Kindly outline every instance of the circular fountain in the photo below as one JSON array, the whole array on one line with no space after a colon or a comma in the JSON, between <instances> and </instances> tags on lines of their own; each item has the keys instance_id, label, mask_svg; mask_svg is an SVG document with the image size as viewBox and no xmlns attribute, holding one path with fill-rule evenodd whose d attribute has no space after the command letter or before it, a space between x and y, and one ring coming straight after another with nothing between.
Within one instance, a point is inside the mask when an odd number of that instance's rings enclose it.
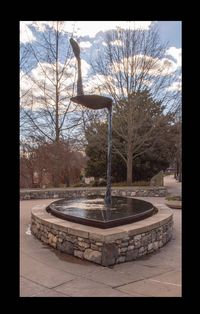
<instances>
[{"instance_id":1,"label":"circular fountain","mask_svg":"<svg viewBox=\"0 0 200 314\"><path fill-rule=\"evenodd\" d=\"M115 196L111 197L112 202L112 206L108 206L105 202L103 197L99 196L88 196L84 198L68 199L63 199L56 201L52 203L47 207L47 211L53 215L59 218L82 224L105 229L134 222L151 216L157 212L156 208L150 203L145 201L126 197Z\"/></svg>"},{"instance_id":2,"label":"circular fountain","mask_svg":"<svg viewBox=\"0 0 200 314\"><path fill-rule=\"evenodd\" d=\"M102 196L87 197L77 198L61 199L52 203L46 208L46 205L35 206L32 210L31 215L31 232L44 243L64 253L105 266L108 266L134 260L144 255L155 252L167 243L172 238L173 222L173 212L163 204L154 204L158 211L155 215L154 213L154 207L151 203L127 197L112 197L112 207L107 207Z\"/></svg>"}]
</instances>

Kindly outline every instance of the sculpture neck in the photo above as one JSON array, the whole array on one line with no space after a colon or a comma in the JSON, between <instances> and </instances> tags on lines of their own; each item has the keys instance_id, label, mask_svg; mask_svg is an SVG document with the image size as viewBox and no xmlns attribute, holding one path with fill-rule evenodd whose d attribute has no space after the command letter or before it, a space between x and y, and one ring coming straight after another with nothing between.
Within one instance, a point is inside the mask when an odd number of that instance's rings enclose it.
<instances>
[{"instance_id":1,"label":"sculpture neck","mask_svg":"<svg viewBox=\"0 0 200 314\"><path fill-rule=\"evenodd\" d=\"M79 59L77 59L78 65L78 71L77 86L77 96L84 95L82 81L81 65L81 60Z\"/></svg>"}]
</instances>

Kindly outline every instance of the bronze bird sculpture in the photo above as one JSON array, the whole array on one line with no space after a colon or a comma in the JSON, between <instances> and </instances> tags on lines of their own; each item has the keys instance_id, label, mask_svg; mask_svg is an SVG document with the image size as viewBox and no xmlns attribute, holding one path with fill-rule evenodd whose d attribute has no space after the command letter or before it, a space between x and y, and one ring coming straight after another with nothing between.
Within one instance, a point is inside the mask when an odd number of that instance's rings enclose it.
<instances>
[{"instance_id":1,"label":"bronze bird sculpture","mask_svg":"<svg viewBox=\"0 0 200 314\"><path fill-rule=\"evenodd\" d=\"M77 89L77 96L71 98L71 101L84 106L91 109L100 109L105 108L110 109L112 105L112 99L104 96L98 95L84 95L82 81L81 65L80 52L80 48L77 42L72 38L70 38L70 43L72 47L73 51L74 54L77 60L78 66L78 70Z\"/></svg>"}]
</instances>

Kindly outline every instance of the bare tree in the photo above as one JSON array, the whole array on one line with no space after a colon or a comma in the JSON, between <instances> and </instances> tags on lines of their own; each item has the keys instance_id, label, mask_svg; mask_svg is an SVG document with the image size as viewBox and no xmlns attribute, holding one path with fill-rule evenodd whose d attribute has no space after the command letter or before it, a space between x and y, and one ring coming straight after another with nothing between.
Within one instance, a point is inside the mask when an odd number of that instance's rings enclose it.
<instances>
[{"instance_id":1,"label":"bare tree","mask_svg":"<svg viewBox=\"0 0 200 314\"><path fill-rule=\"evenodd\" d=\"M29 43L29 48L32 60L34 59L36 67L24 77L21 83L21 98L22 96L21 108L23 113L26 117L30 127L22 130L27 134L34 133L35 137L41 137L41 135L50 141L54 142L58 142L61 137L66 136L66 133L70 134L70 130L80 122L80 117L77 118L75 106L71 104L70 97L73 96L73 90L75 79L75 73L74 68L71 64L71 57L72 59L71 49L66 38L62 33L63 22L52 22L52 27L48 31L40 33L40 38L37 42Z\"/></svg>"},{"instance_id":2,"label":"bare tree","mask_svg":"<svg viewBox=\"0 0 200 314\"><path fill-rule=\"evenodd\" d=\"M151 29L147 31L141 30L134 31L129 29L124 30L118 29L107 34L106 45L104 52L97 58L93 64L94 72L99 79L101 92L107 93L114 99L115 103L113 110L118 113L118 118L113 125L113 131L118 137L120 142L124 144L119 146L119 142L113 142L113 151L121 156L127 166L127 184L132 184L133 158L144 152L148 149L148 141L154 136L156 140L156 134L154 133L155 125L158 126L162 122L164 118L161 114L164 110L166 112L171 112L177 100L177 92L168 89L176 79L174 71L174 63L165 57L167 44L161 44L157 29ZM147 98L147 91L153 101L160 103L160 112L155 114L151 125L146 128L146 132L141 133L141 128L145 128L152 106L147 106L149 99L149 95Z\"/></svg>"},{"instance_id":3,"label":"bare tree","mask_svg":"<svg viewBox=\"0 0 200 314\"><path fill-rule=\"evenodd\" d=\"M24 73L22 66L21 93L21 102L20 106L21 114L21 138L33 136L38 141L43 142L56 143L57 146L61 140L73 138L73 131L82 121L81 113L74 104L70 103L70 99L73 95L76 78L76 73L73 62L71 62L72 54L67 35L63 33L63 22L51 22L45 32L40 32L36 41L28 42L29 59L31 63L29 70ZM58 146L55 152L55 157L57 168L60 167L58 151ZM55 185L59 184L57 179L55 179ZM33 25L37 26L37 22Z\"/></svg>"},{"instance_id":4,"label":"bare tree","mask_svg":"<svg viewBox=\"0 0 200 314\"><path fill-rule=\"evenodd\" d=\"M85 159L82 153L73 150L68 142L50 143L44 143L36 142L33 138L33 141L28 143L27 141L21 143L20 164L20 187L37 187L50 186L55 185L55 178L58 179L59 184L64 184L68 186L72 184L80 181L80 177L81 171L85 164ZM57 162L55 158L57 151L59 156L59 162L60 166L61 167L57 168Z\"/></svg>"}]
</instances>

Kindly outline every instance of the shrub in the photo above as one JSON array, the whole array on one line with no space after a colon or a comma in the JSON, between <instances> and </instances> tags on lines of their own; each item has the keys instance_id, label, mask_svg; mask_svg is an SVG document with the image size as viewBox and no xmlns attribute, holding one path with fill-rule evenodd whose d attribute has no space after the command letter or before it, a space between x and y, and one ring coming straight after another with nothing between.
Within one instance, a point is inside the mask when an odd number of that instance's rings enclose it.
<instances>
[{"instance_id":1,"label":"shrub","mask_svg":"<svg viewBox=\"0 0 200 314\"><path fill-rule=\"evenodd\" d=\"M150 182L148 181L134 181L131 186L149 186L150 184ZM115 182L117 183L113 183L112 186L117 187L123 186L127 186L127 183L125 182Z\"/></svg>"},{"instance_id":2,"label":"shrub","mask_svg":"<svg viewBox=\"0 0 200 314\"><path fill-rule=\"evenodd\" d=\"M88 187L89 185L83 182L78 182L80 183L76 183L72 185L70 186L72 187Z\"/></svg>"},{"instance_id":3,"label":"shrub","mask_svg":"<svg viewBox=\"0 0 200 314\"><path fill-rule=\"evenodd\" d=\"M170 200L175 201L182 201L182 197L180 196L170 196L166 197L166 199L167 200L172 201Z\"/></svg>"}]
</instances>

